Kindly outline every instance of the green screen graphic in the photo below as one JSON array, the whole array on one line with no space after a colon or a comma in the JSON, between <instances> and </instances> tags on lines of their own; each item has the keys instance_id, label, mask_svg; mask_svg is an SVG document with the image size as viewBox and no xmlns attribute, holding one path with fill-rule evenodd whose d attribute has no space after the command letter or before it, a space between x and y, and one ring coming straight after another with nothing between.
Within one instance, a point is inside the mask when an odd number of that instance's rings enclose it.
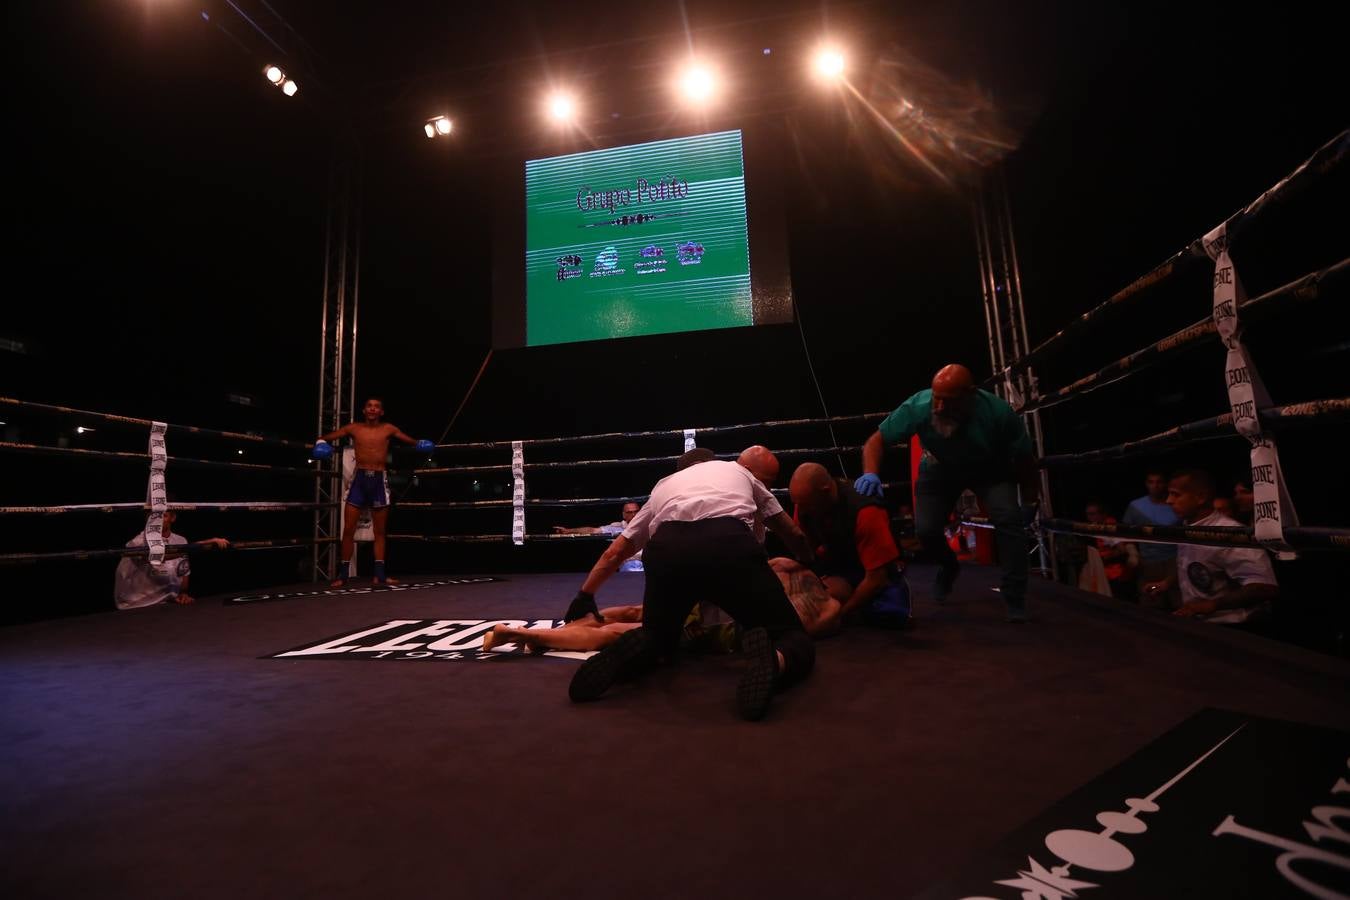
<instances>
[{"instance_id":1,"label":"green screen graphic","mask_svg":"<svg viewBox=\"0 0 1350 900\"><path fill-rule=\"evenodd\" d=\"M751 287L741 131L729 131L526 162L526 343L530 346L685 331L754 325Z\"/></svg>"}]
</instances>

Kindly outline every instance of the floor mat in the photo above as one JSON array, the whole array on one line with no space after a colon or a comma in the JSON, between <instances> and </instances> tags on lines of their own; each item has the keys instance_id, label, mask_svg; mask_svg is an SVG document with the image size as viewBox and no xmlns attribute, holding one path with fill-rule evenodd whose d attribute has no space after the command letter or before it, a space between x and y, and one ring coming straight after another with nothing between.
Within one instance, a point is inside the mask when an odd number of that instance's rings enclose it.
<instances>
[{"instance_id":1,"label":"floor mat","mask_svg":"<svg viewBox=\"0 0 1350 900\"><path fill-rule=\"evenodd\" d=\"M1350 858L1346 854L1348 807L1346 800L1350 733L1207 708L1067 797L961 868L962 874L918 895L925 900L974 896L995 898L1238 897L1267 898L1295 895L1342 896L1350 889Z\"/></svg>"}]
</instances>

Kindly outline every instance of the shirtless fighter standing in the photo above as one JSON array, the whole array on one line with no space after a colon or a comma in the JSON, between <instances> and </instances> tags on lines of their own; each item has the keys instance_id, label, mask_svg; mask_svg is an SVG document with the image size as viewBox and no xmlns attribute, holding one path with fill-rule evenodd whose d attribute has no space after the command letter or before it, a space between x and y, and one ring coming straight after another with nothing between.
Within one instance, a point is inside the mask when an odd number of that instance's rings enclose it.
<instances>
[{"instance_id":1,"label":"shirtless fighter standing","mask_svg":"<svg viewBox=\"0 0 1350 900\"><path fill-rule=\"evenodd\" d=\"M333 588L341 588L348 578L355 545L354 532L362 509L370 509L374 535L374 585L398 584L396 580L387 577L385 567L386 529L389 509L388 492L386 486L386 464L390 439L395 439L424 452L431 452L435 445L429 440L413 440L393 425L383 421L383 403L379 397L370 397L363 406L364 421L351 423L318 439L311 454L317 459L327 459L334 453L330 442L344 436L351 436L354 445L356 470L346 499L341 547L341 564L337 577L330 583Z\"/></svg>"}]
</instances>

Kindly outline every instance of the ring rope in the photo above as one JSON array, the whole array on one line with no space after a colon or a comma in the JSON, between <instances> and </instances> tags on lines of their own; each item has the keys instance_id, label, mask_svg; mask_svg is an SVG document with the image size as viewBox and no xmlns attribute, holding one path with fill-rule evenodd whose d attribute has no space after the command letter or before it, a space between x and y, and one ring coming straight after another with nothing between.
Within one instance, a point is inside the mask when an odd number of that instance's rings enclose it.
<instances>
[{"instance_id":1,"label":"ring rope","mask_svg":"<svg viewBox=\"0 0 1350 900\"><path fill-rule=\"evenodd\" d=\"M1155 543L1250 547L1256 549L1319 550L1350 550L1350 528L1291 526L1283 529L1283 541L1278 544L1257 541L1252 527L1162 526L1113 524L1107 523L1099 524L1052 518L1040 521L1041 528L1059 533L1069 533L1096 537L1135 538Z\"/></svg>"},{"instance_id":2,"label":"ring rope","mask_svg":"<svg viewBox=\"0 0 1350 900\"><path fill-rule=\"evenodd\" d=\"M1186 423L1147 437L1104 448L1073 453L1052 454L1041 457L1040 464L1044 467L1079 464L1120 458L1190 441L1242 437L1233 428L1233 415L1231 411L1214 417ZM1319 424L1323 421L1336 422L1350 420L1350 398L1334 398L1259 409L1258 413L1263 423L1272 426Z\"/></svg>"},{"instance_id":3,"label":"ring rope","mask_svg":"<svg viewBox=\"0 0 1350 900\"><path fill-rule=\"evenodd\" d=\"M22 409L46 413L71 415L98 420L106 423L136 426L153 426L152 420L33 402L9 397L0 397L0 404ZM179 431L273 446L291 447L305 449L314 445L310 442L265 437L253 434L219 430L195 426L166 424L169 430Z\"/></svg>"},{"instance_id":4,"label":"ring rope","mask_svg":"<svg viewBox=\"0 0 1350 900\"><path fill-rule=\"evenodd\" d=\"M43 562L94 559L116 557L147 557L150 549L143 547L122 547L105 549L66 551L43 553L20 553L0 554L0 566L31 564ZM188 552L207 552L215 550L227 550L248 551L283 548L338 542L338 537L320 538L297 538L231 542L223 548L212 542L199 542L165 546L166 556L172 558Z\"/></svg>"},{"instance_id":5,"label":"ring rope","mask_svg":"<svg viewBox=\"0 0 1350 900\"><path fill-rule=\"evenodd\" d=\"M1142 349L1127 355L1059 389L1042 395L1039 399L1020 406L1017 411L1024 414L1048 408L1121 380L1171 357L1180 351L1191 348L1204 338L1217 337L1217 328L1212 316L1186 327ZM1301 302L1322 298L1343 287L1350 273L1350 257L1329 267L1303 276L1292 282L1240 303L1238 307L1245 315L1260 319L1276 311L1278 301Z\"/></svg>"},{"instance_id":6,"label":"ring rope","mask_svg":"<svg viewBox=\"0 0 1350 900\"><path fill-rule=\"evenodd\" d=\"M1165 281L1179 271L1183 264L1208 260L1201 237L1191 242L1159 265L1041 342L1027 353L987 379L985 386L1005 382L1041 360L1047 353L1101 318L1103 314L1139 294L1146 288ZM1346 129L1318 149L1293 172L1262 194L1254 201L1225 220L1230 234L1236 234L1267 209L1310 187L1323 177L1333 172L1350 154L1350 129Z\"/></svg>"},{"instance_id":7,"label":"ring rope","mask_svg":"<svg viewBox=\"0 0 1350 900\"><path fill-rule=\"evenodd\" d=\"M671 465L679 459L680 455L664 455L666 456L524 463L524 470L557 469L588 467L606 467L635 464L654 464ZM511 471L513 467L510 463L481 465L419 468L412 471L415 476ZM824 454L847 451L861 451L861 445L844 447L802 448L774 451L776 456ZM724 460L735 460L739 453L719 453L716 458Z\"/></svg>"},{"instance_id":8,"label":"ring rope","mask_svg":"<svg viewBox=\"0 0 1350 900\"><path fill-rule=\"evenodd\" d=\"M617 505L630 502L645 503L649 495L555 499L524 499L524 506L549 507L575 507ZM398 509L422 509L429 510L452 509L497 508L513 507L515 500L500 500L468 501L401 501L392 505ZM910 482L906 481L883 482L883 489L909 487ZM777 497L786 497L789 493L787 489L774 489L770 491Z\"/></svg>"},{"instance_id":9,"label":"ring rope","mask_svg":"<svg viewBox=\"0 0 1350 900\"><path fill-rule=\"evenodd\" d=\"M166 508L175 511L227 511L232 510L273 511L313 509L330 507L336 503L328 503L277 501L238 501L234 502L205 502L169 503ZM121 503L67 504L40 506L0 506L0 515L17 514L59 515L65 513L143 511L151 509L150 504L142 502Z\"/></svg>"},{"instance_id":10,"label":"ring rope","mask_svg":"<svg viewBox=\"0 0 1350 900\"><path fill-rule=\"evenodd\" d=\"M759 428L817 425L830 423L837 424L884 419L890 412L886 411L842 416L793 419L687 429L671 429L625 432L615 432L586 435L525 440L518 442L525 447L536 447L577 443L591 441L646 438L684 438L686 431L693 431L700 436L726 433ZM470 442L437 444L435 449L509 449L514 442L510 441Z\"/></svg>"},{"instance_id":11,"label":"ring rope","mask_svg":"<svg viewBox=\"0 0 1350 900\"><path fill-rule=\"evenodd\" d=\"M0 451L40 455L63 455L84 458L95 458L126 461L146 462L152 457L146 452L114 451L59 447L16 442L0 442ZM249 471L268 471L282 474L340 478L341 474L317 469L305 469L256 463L210 460L173 456L168 456L167 461L172 464L196 467L225 468Z\"/></svg>"},{"instance_id":12,"label":"ring rope","mask_svg":"<svg viewBox=\"0 0 1350 900\"><path fill-rule=\"evenodd\" d=\"M1218 526L1147 526L1081 522L1064 519L1039 519L1039 527L1045 531L1095 537L1128 538L1139 542L1171 545L1184 544L1227 547L1234 546L1261 549L1274 549L1271 545L1257 540L1251 526L1234 527ZM1284 529L1285 542L1284 549L1311 550L1350 550L1350 528L1296 526ZM986 516L962 517L961 525L986 530L999 530Z\"/></svg>"}]
</instances>

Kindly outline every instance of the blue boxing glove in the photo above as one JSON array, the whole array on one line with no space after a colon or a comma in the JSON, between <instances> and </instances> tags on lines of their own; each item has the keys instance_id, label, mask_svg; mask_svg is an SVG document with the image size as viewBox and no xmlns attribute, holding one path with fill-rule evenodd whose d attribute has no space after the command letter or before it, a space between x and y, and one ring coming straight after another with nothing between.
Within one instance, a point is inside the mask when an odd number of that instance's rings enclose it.
<instances>
[{"instance_id":1,"label":"blue boxing glove","mask_svg":"<svg viewBox=\"0 0 1350 900\"><path fill-rule=\"evenodd\" d=\"M415 449L420 452L431 453L435 448L434 443L430 440L423 439L416 442Z\"/></svg>"},{"instance_id":2,"label":"blue boxing glove","mask_svg":"<svg viewBox=\"0 0 1350 900\"><path fill-rule=\"evenodd\" d=\"M315 442L311 452L312 457L317 460L327 460L333 455L333 447L326 441L320 440Z\"/></svg>"},{"instance_id":3,"label":"blue boxing glove","mask_svg":"<svg viewBox=\"0 0 1350 900\"><path fill-rule=\"evenodd\" d=\"M866 496L879 498L883 496L882 484L878 475L874 473L865 473L858 478L854 483L854 489L860 494Z\"/></svg>"}]
</instances>

